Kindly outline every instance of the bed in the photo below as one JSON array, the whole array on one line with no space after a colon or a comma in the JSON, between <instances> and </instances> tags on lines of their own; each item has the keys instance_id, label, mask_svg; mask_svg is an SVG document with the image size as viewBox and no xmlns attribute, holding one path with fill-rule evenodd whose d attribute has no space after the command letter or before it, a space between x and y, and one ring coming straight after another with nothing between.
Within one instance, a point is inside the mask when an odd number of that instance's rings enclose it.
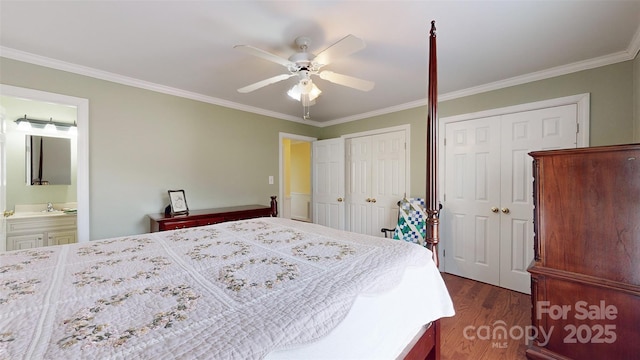
<instances>
[{"instance_id":1,"label":"bed","mask_svg":"<svg viewBox=\"0 0 640 360\"><path fill-rule=\"evenodd\" d=\"M437 359L439 355L439 318L455 315L453 305L438 269L438 246L437 141L435 25L432 21L430 38L429 87L429 113L427 121L427 248L415 244L337 230L317 225L273 217L242 220L198 227L41 248L0 253L0 359L82 359L86 358L187 359L391 359Z\"/></svg>"},{"instance_id":2,"label":"bed","mask_svg":"<svg viewBox=\"0 0 640 360\"><path fill-rule=\"evenodd\" d=\"M427 249L418 245L336 230L318 225L277 218L257 218L200 227L4 253L0 257L0 359L123 358L231 359L370 358L393 358L398 356L421 326L441 317L454 315L451 300ZM411 324L393 322L402 311ZM353 339L345 344L344 336L349 336ZM370 348L377 343L389 345Z\"/></svg>"}]
</instances>

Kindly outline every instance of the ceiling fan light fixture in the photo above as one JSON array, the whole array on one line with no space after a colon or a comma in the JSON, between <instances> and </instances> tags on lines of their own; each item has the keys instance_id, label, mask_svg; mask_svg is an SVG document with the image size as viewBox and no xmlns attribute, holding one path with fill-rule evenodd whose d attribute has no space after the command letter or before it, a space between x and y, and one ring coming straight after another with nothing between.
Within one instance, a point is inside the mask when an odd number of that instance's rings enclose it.
<instances>
[{"instance_id":1,"label":"ceiling fan light fixture","mask_svg":"<svg viewBox=\"0 0 640 360\"><path fill-rule=\"evenodd\" d=\"M322 92L315 84L311 83L311 89L308 91L309 101L312 102L319 96Z\"/></svg>"},{"instance_id":2,"label":"ceiling fan light fixture","mask_svg":"<svg viewBox=\"0 0 640 360\"><path fill-rule=\"evenodd\" d=\"M306 81L303 80L296 84L287 92L288 96L297 101L302 101L303 96L306 95L305 98L308 98L308 102L313 102L322 92L314 83L308 80Z\"/></svg>"},{"instance_id":3,"label":"ceiling fan light fixture","mask_svg":"<svg viewBox=\"0 0 640 360\"><path fill-rule=\"evenodd\" d=\"M299 84L297 84L292 87L292 88L288 90L287 95L293 99L299 101L300 101L302 93L302 92L299 87Z\"/></svg>"}]
</instances>

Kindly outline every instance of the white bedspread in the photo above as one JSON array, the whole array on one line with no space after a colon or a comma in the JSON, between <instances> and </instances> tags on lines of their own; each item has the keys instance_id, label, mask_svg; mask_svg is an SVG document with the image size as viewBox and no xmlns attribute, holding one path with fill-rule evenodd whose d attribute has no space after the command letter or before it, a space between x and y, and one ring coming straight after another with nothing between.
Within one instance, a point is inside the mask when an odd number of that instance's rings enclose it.
<instances>
[{"instance_id":1,"label":"white bedspread","mask_svg":"<svg viewBox=\"0 0 640 360\"><path fill-rule=\"evenodd\" d=\"M274 349L287 348L323 337L341 322L358 296L389 291L398 283L406 268L432 263L429 251L418 245L335 230L320 226L277 218L261 218L195 228L125 237L85 243L10 252L0 255L0 359L76 359L80 358L195 359L246 359L261 358ZM433 293L434 319L452 315L451 299L442 285Z\"/></svg>"}]
</instances>

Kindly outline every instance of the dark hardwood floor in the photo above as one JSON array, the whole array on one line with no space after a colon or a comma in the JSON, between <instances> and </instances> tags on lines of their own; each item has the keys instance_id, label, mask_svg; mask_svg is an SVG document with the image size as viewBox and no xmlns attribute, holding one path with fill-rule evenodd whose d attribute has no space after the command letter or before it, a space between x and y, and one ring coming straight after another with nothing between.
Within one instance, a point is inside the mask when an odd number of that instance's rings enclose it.
<instances>
[{"instance_id":1,"label":"dark hardwood floor","mask_svg":"<svg viewBox=\"0 0 640 360\"><path fill-rule=\"evenodd\" d=\"M455 316L451 318L443 318L441 322L441 360L471 359L478 360L484 359L491 360L497 359L520 360L526 359L525 352L527 346L525 338L515 339L520 336L526 327L531 325L531 301L529 295L444 273L443 278L451 295L456 312ZM494 329L500 330L500 326L507 329L507 334L505 338L499 331L494 333Z\"/></svg>"}]
</instances>

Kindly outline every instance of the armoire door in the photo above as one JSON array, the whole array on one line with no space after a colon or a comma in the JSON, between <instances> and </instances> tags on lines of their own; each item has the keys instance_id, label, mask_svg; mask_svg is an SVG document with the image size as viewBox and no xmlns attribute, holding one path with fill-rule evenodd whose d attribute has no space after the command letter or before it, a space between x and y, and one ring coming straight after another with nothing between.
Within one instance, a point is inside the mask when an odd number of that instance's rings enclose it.
<instances>
[{"instance_id":1,"label":"armoire door","mask_svg":"<svg viewBox=\"0 0 640 360\"><path fill-rule=\"evenodd\" d=\"M406 138L405 131L396 131L388 133L351 138L346 140L346 203L347 229L354 232L381 236L380 228L396 226L398 211L397 203L406 193Z\"/></svg>"},{"instance_id":2,"label":"armoire door","mask_svg":"<svg viewBox=\"0 0 640 360\"><path fill-rule=\"evenodd\" d=\"M442 229L445 246L445 267L447 272L525 293L530 293L530 276L526 270L533 259L533 193L532 160L528 153L532 151L566 148L575 148L577 143L577 105L565 105L550 108L457 122L446 124L445 167L445 200L442 218Z\"/></svg>"}]
</instances>

